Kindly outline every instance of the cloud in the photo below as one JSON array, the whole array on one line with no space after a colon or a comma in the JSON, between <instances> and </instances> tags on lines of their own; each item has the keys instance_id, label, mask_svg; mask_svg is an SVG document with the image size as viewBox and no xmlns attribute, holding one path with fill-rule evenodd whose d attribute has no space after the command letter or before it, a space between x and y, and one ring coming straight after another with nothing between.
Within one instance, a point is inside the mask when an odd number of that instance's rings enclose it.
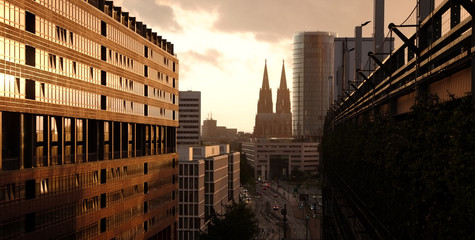
<instances>
[{"instance_id":1,"label":"cloud","mask_svg":"<svg viewBox=\"0 0 475 240\"><path fill-rule=\"evenodd\" d=\"M224 68L222 64L223 53L219 51L216 49L207 49L204 53L200 53L196 51L192 50L186 52L180 53L181 59L185 59L186 61L187 62L197 64L207 64L211 66L215 67L219 69L223 69Z\"/></svg>"},{"instance_id":2,"label":"cloud","mask_svg":"<svg viewBox=\"0 0 475 240\"><path fill-rule=\"evenodd\" d=\"M159 26L161 30L172 32L178 32L182 30L182 26L180 26L176 19L172 6L162 4L155 0L144 0L136 1L126 0L128 1L122 0L124 1L115 1L115 5L123 7L125 11L129 11L131 8L131 16L136 17L138 22L140 21L147 25L150 29L150 25Z\"/></svg>"},{"instance_id":3,"label":"cloud","mask_svg":"<svg viewBox=\"0 0 475 240\"><path fill-rule=\"evenodd\" d=\"M199 12L205 11L210 12L216 11L219 16L214 23L213 27L215 31L229 33L252 33L257 40L273 43L279 42L283 39L292 37L297 31L324 31L335 32L342 36L352 36L354 33L354 27L368 20L373 20L373 0L360 0L356 1L340 0L301 0L297 1L279 0L202 0L198 1L194 0L161 0L162 4L172 7L178 7L186 11ZM414 6L416 0L400 0L397 2L388 2L385 9L387 22L394 21L390 19L396 16L406 15L410 9L406 6ZM372 28L371 26L366 26L368 30Z\"/></svg>"}]
</instances>

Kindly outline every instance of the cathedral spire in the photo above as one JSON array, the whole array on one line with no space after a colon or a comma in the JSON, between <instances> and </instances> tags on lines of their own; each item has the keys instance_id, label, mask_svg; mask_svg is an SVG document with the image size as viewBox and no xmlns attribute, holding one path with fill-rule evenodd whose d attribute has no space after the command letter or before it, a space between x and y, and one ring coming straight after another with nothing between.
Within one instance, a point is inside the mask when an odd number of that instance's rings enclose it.
<instances>
[{"instance_id":1,"label":"cathedral spire","mask_svg":"<svg viewBox=\"0 0 475 240\"><path fill-rule=\"evenodd\" d=\"M258 104L258 109L257 113L273 113L272 93L270 88L269 86L269 82L267 70L267 59L265 62L264 74L263 78L262 87L260 90Z\"/></svg>"},{"instance_id":2,"label":"cathedral spire","mask_svg":"<svg viewBox=\"0 0 475 240\"><path fill-rule=\"evenodd\" d=\"M265 60L265 65L263 78L262 87L261 89L266 89L264 90L270 89L269 84L268 76L267 67L267 60Z\"/></svg>"},{"instance_id":3,"label":"cathedral spire","mask_svg":"<svg viewBox=\"0 0 475 240\"><path fill-rule=\"evenodd\" d=\"M286 78L285 73L285 69L284 65L285 63L283 59L282 71L281 75L281 79L279 89L287 89Z\"/></svg>"},{"instance_id":4,"label":"cathedral spire","mask_svg":"<svg viewBox=\"0 0 475 240\"><path fill-rule=\"evenodd\" d=\"M287 88L285 72L284 60L283 63L281 76L281 80L279 88L277 91L276 112L277 114L286 113L290 113L290 92L288 88Z\"/></svg>"}]
</instances>

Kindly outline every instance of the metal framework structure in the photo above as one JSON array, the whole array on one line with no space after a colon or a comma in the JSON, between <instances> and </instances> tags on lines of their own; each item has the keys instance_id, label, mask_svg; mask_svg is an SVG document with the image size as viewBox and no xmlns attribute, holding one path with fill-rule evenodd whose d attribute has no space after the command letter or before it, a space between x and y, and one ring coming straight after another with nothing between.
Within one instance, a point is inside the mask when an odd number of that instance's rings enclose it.
<instances>
[{"instance_id":1,"label":"metal framework structure","mask_svg":"<svg viewBox=\"0 0 475 240\"><path fill-rule=\"evenodd\" d=\"M445 86L437 90L450 88L453 80L464 83L458 89L465 92L470 92L474 98L475 86L475 61L474 57L475 41L472 31L474 24L472 20L474 2L469 0L445 0L425 19L419 24L398 26L390 23L388 28L403 41L403 45L390 53L382 62L372 52L367 53L377 66L375 70L366 75L367 71L359 69L355 70L363 81L350 84L355 90L351 92L344 92L332 105L327 112L326 121L328 131L348 121L360 122L373 120L375 116L386 117L394 117L408 112L418 96L436 93L436 86ZM323 180L324 216L323 237L330 239L394 239L394 235L387 228L358 197L337 173L325 173ZM416 27L416 33L408 38L399 29L403 27ZM461 18L461 13L466 11L466 15ZM442 22L443 18L451 20ZM463 97L460 93L455 97Z\"/></svg>"},{"instance_id":2,"label":"metal framework structure","mask_svg":"<svg viewBox=\"0 0 475 240\"><path fill-rule=\"evenodd\" d=\"M446 0L427 18L419 25L404 25L398 26L391 23L388 27L393 32L404 42L402 46L391 52L385 60L381 61L377 58L375 53L369 52L368 54L378 67L367 76L363 70L357 69L357 74L363 78L362 82L353 83L355 90L340 97L329 109L327 116L327 121L332 127L348 120L364 117L371 119L376 114L393 116L397 115L397 99L408 94L418 96L422 93L427 93L429 85L468 68L473 68L475 64L472 64L475 41L472 35L472 16L474 3L469 0ZM450 13L450 26L443 26L450 29L442 37L442 17ZM413 36L407 37L398 29L403 27L416 27L417 31ZM461 7L468 13L467 17L461 21ZM473 92L474 84L473 75L475 71L472 70L471 88L467 92Z\"/></svg>"}]
</instances>

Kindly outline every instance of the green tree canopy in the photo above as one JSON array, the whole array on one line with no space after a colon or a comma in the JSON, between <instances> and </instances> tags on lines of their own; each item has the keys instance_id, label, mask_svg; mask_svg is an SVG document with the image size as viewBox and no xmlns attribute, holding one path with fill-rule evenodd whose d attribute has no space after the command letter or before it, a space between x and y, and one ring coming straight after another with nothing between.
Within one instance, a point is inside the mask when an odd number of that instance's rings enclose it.
<instances>
[{"instance_id":1,"label":"green tree canopy","mask_svg":"<svg viewBox=\"0 0 475 240\"><path fill-rule=\"evenodd\" d=\"M229 240L249 240L254 238L259 232L258 223L256 216L252 209L243 203L232 203L234 204L225 206L225 214L221 216L212 213L211 220L208 224L207 232L200 235L200 239L205 240L220 240L224 239Z\"/></svg>"}]
</instances>

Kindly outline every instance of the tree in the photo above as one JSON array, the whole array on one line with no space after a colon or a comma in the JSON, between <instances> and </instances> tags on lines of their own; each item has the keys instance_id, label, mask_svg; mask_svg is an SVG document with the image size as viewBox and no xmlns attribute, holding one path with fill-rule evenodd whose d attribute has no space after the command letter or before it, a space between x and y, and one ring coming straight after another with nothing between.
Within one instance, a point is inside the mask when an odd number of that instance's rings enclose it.
<instances>
[{"instance_id":1,"label":"tree","mask_svg":"<svg viewBox=\"0 0 475 240\"><path fill-rule=\"evenodd\" d=\"M258 222L256 216L252 209L243 203L232 203L234 204L225 206L225 215L219 215L213 212L208 226L207 232L201 233L199 239L206 240L219 240L223 239L230 240L249 240L254 238L259 233Z\"/></svg>"}]
</instances>

